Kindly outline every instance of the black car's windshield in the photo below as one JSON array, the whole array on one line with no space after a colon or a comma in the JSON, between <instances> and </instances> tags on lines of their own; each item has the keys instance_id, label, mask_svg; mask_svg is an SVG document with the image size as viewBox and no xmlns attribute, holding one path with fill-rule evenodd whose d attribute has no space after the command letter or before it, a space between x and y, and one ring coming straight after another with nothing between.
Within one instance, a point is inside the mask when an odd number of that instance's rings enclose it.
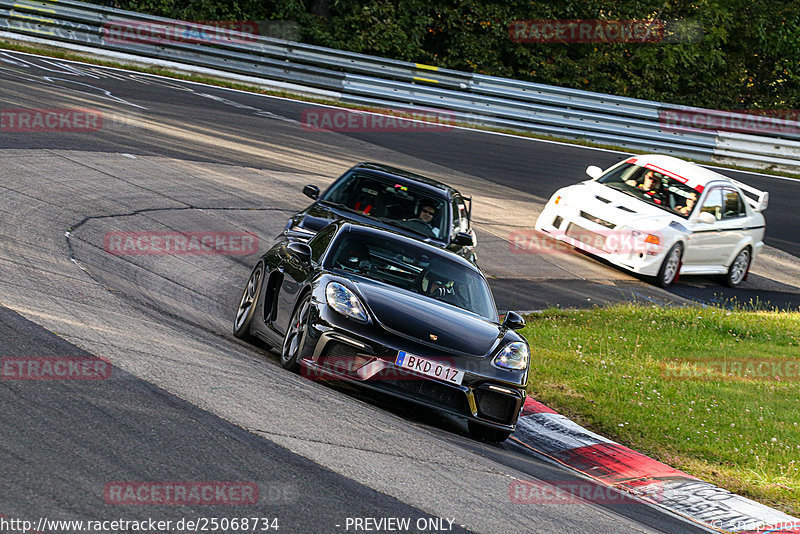
<instances>
[{"instance_id":1,"label":"black car's windshield","mask_svg":"<svg viewBox=\"0 0 800 534\"><path fill-rule=\"evenodd\" d=\"M692 212L699 196L699 192L673 177L650 168L627 163L612 170L599 178L598 182L683 217L687 219Z\"/></svg>"},{"instance_id":2,"label":"black car's windshield","mask_svg":"<svg viewBox=\"0 0 800 534\"><path fill-rule=\"evenodd\" d=\"M325 267L347 273L353 273L400 288L427 296L471 312L490 320L497 321L497 312L486 281L478 272L455 259L442 254L432 252L427 248L390 238L357 232L348 232L343 234L332 244L325 261Z\"/></svg>"},{"instance_id":3,"label":"black car's windshield","mask_svg":"<svg viewBox=\"0 0 800 534\"><path fill-rule=\"evenodd\" d=\"M320 200L324 203L340 206L400 227L405 228L423 237L445 240L447 238L448 220L447 204L443 199L434 197L407 185L387 181L379 176L356 171L352 171L340 179Z\"/></svg>"}]
</instances>

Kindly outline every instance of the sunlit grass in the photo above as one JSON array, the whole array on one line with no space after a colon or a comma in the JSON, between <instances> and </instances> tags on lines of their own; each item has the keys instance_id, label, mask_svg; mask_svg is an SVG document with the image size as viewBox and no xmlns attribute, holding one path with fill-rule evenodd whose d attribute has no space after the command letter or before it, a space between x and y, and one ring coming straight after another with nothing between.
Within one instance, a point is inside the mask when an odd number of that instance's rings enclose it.
<instances>
[{"instance_id":1,"label":"sunlit grass","mask_svg":"<svg viewBox=\"0 0 800 534\"><path fill-rule=\"evenodd\" d=\"M528 388L534 397L597 432L701 478L796 515L800 512L800 368L800 314L787 312L730 310L719 308L668 308L621 305L580 311L550 310L529 317L529 323L523 331L532 346L532 362ZM720 372L719 363L744 362L790 362L776 376L752 377L743 371L734 375ZM689 358L712 372L671 374L671 367Z\"/></svg>"}]
</instances>

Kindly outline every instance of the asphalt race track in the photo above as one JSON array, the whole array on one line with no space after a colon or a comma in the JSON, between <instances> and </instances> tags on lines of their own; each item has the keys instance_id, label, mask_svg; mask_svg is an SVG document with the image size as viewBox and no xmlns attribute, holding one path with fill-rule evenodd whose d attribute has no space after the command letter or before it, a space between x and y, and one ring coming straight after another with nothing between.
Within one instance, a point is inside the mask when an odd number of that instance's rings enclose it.
<instances>
[{"instance_id":1,"label":"asphalt race track","mask_svg":"<svg viewBox=\"0 0 800 534\"><path fill-rule=\"evenodd\" d=\"M358 161L378 161L411 169L451 183L473 198L480 265L488 272L500 309L532 310L550 305L583 306L632 300L661 303L757 298L788 309L799 306L795 197L800 183L749 174L729 174L771 193L766 254L746 284L732 292L707 279L681 281L668 293L583 255L515 249L508 244L512 235L529 235L542 204L556 188L579 180L586 165L609 166L622 154L463 130L340 133L307 131L300 122L301 112L313 105L17 54L0 53L2 108L83 108L102 112L102 127L87 132L0 132L0 354L4 356L95 356L111 361L113 376L107 381L2 382L4 439L0 443L3 489L0 514L11 517L65 519L277 516L282 532L346 532L346 518L452 518L452 528L478 532L690 532L702 529L643 505L573 503L558 505L513 503L508 489L512 480L570 481L574 476L509 444L494 447L468 439L461 423L394 402L311 381L282 370L274 353L236 341L230 333L235 306L257 255L137 255L109 253L106 238L116 232L252 232L262 253L282 228L288 215L308 204L300 189L308 182L323 186ZM251 481L259 486L259 503L245 506L121 506L107 503L103 487L115 481L182 481Z\"/></svg>"},{"instance_id":2,"label":"asphalt race track","mask_svg":"<svg viewBox=\"0 0 800 534\"><path fill-rule=\"evenodd\" d=\"M407 517L424 521L432 516L337 474L192 405L117 368L110 380L87 382L65 381L43 387L40 381L7 382L0 391L4 407L20 406L2 413L4 461L0 467L4 481L14 481L3 496L3 514L29 519L41 517L56 519L62 511L69 518L115 518L121 512L104 499L104 485L118 481L143 480L256 481L260 490L260 517L278 518L278 525L291 531L292 526L304 525L311 532L331 531L331 520L344 525L347 517ZM0 308L0 332L4 341L1 355L36 354L42 356L90 356L85 352L5 308ZM158 519L178 521L183 517L209 516L200 504L177 509L165 506L158 510ZM125 519L142 521L155 514L145 506L128 506L124 512ZM252 517L250 505L224 505L226 517ZM31 471L32 462L37 461L36 469ZM456 524L453 531L464 531Z\"/></svg>"}]
</instances>

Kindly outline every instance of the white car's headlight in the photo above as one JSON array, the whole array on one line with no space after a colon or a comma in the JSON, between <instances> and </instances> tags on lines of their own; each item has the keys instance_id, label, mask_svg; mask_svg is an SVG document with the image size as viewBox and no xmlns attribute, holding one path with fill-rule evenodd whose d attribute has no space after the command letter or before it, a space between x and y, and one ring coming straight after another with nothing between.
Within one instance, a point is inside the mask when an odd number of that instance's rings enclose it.
<instances>
[{"instance_id":1,"label":"white car's headlight","mask_svg":"<svg viewBox=\"0 0 800 534\"><path fill-rule=\"evenodd\" d=\"M623 226L615 236L617 240L616 248L609 243L609 250L614 249L618 252L623 253L646 253L649 255L657 255L663 248L664 240L660 234L643 231L634 229L628 226Z\"/></svg>"},{"instance_id":2,"label":"white car's headlight","mask_svg":"<svg viewBox=\"0 0 800 534\"><path fill-rule=\"evenodd\" d=\"M560 195L555 195L552 200L554 205L564 207L568 204L564 196Z\"/></svg>"},{"instance_id":3,"label":"white car's headlight","mask_svg":"<svg viewBox=\"0 0 800 534\"><path fill-rule=\"evenodd\" d=\"M630 231L632 238L646 243L657 245L661 245L662 243L661 237L659 235L650 233L643 231L637 230L627 227L623 227L623 230L627 230Z\"/></svg>"},{"instance_id":4,"label":"white car's headlight","mask_svg":"<svg viewBox=\"0 0 800 534\"><path fill-rule=\"evenodd\" d=\"M362 322L366 322L368 318L365 307L354 293L341 283L335 282L329 282L326 288L326 298L328 305L336 311L352 319Z\"/></svg>"},{"instance_id":5,"label":"white car's headlight","mask_svg":"<svg viewBox=\"0 0 800 534\"><path fill-rule=\"evenodd\" d=\"M513 342L508 344L494 357L493 362L498 367L515 370L522 370L527 368L529 364L529 350L527 344L523 342Z\"/></svg>"}]
</instances>

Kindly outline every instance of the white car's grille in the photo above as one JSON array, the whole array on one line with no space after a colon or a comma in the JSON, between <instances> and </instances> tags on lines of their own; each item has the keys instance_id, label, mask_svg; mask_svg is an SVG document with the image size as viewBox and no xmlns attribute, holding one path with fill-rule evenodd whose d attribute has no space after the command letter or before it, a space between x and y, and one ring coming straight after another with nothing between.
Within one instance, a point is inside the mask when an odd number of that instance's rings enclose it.
<instances>
[{"instance_id":1,"label":"white car's grille","mask_svg":"<svg viewBox=\"0 0 800 534\"><path fill-rule=\"evenodd\" d=\"M615 224L595 216L584 211L580 211L580 216L585 219L595 223L606 227L611 229L615 228Z\"/></svg>"}]
</instances>

